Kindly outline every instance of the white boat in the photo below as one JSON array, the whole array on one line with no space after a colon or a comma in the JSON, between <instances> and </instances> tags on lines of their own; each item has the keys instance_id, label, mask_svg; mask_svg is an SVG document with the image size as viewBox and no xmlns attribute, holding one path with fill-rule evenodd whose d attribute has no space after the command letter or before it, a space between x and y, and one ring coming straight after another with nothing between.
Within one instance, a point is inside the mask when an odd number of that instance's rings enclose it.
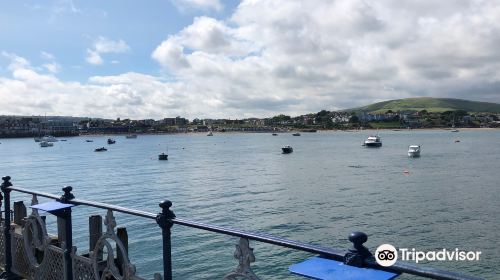
<instances>
[{"instance_id":1,"label":"white boat","mask_svg":"<svg viewBox=\"0 0 500 280\"><path fill-rule=\"evenodd\" d=\"M211 132L210 130L207 134L207 136L213 136L212 130Z\"/></svg>"},{"instance_id":2,"label":"white boat","mask_svg":"<svg viewBox=\"0 0 500 280\"><path fill-rule=\"evenodd\" d=\"M298 132L291 134L294 136L300 136L302 135Z\"/></svg>"},{"instance_id":3,"label":"white boat","mask_svg":"<svg viewBox=\"0 0 500 280\"><path fill-rule=\"evenodd\" d=\"M49 147L53 146L53 143L51 142L43 141L41 142L40 143L40 147Z\"/></svg>"},{"instance_id":4,"label":"white boat","mask_svg":"<svg viewBox=\"0 0 500 280\"><path fill-rule=\"evenodd\" d=\"M128 139L133 139L137 138L137 134L131 134L124 136Z\"/></svg>"},{"instance_id":5,"label":"white boat","mask_svg":"<svg viewBox=\"0 0 500 280\"><path fill-rule=\"evenodd\" d=\"M363 145L363 146L370 147L381 147L382 145L381 139L378 135L372 136L374 135L370 135L365 141Z\"/></svg>"},{"instance_id":6,"label":"white boat","mask_svg":"<svg viewBox=\"0 0 500 280\"><path fill-rule=\"evenodd\" d=\"M408 156L411 157L419 157L420 155L421 148L420 145L410 145L408 149Z\"/></svg>"},{"instance_id":7,"label":"white boat","mask_svg":"<svg viewBox=\"0 0 500 280\"><path fill-rule=\"evenodd\" d=\"M52 142L58 142L59 140L55 138L56 137L49 135L45 135L47 136L43 136L41 139L41 141Z\"/></svg>"},{"instance_id":8,"label":"white boat","mask_svg":"<svg viewBox=\"0 0 500 280\"><path fill-rule=\"evenodd\" d=\"M451 132L459 132L459 130L458 129L455 129L451 130Z\"/></svg>"}]
</instances>

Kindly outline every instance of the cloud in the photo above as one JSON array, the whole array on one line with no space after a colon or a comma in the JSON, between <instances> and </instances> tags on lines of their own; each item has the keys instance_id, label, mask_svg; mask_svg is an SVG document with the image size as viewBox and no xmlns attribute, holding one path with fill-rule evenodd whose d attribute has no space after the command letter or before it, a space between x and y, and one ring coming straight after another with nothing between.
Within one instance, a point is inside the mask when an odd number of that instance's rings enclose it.
<instances>
[{"instance_id":1,"label":"cloud","mask_svg":"<svg viewBox=\"0 0 500 280\"><path fill-rule=\"evenodd\" d=\"M100 36L93 44L92 48L87 49L87 55L86 60L89 64L96 65L100 65L104 63L104 61L101 55L109 53L124 53L129 52L130 48L124 40L120 40L116 41Z\"/></svg>"},{"instance_id":2,"label":"cloud","mask_svg":"<svg viewBox=\"0 0 500 280\"><path fill-rule=\"evenodd\" d=\"M90 77L87 82L69 82L58 79L54 73L44 73L40 67L32 67L27 59L11 53L2 53L10 62L7 67L12 77L0 77L0 98L6 105L1 113L88 115L105 117L158 118L169 116L202 117L264 117L283 113L295 115L327 109L331 110L355 107L389 99L420 96L450 97L495 102L500 102L500 29L500 6L491 1L465 0L435 1L427 0L408 2L392 0L287 1L273 0L244 0L228 18L220 19L204 16L194 18L192 23L175 33L167 36L153 49L151 56L163 71L157 76L130 72L119 75ZM122 40L114 41L100 36L87 51L87 62L97 65L105 62L106 54L127 52L131 48Z\"/></svg>"},{"instance_id":3,"label":"cloud","mask_svg":"<svg viewBox=\"0 0 500 280\"><path fill-rule=\"evenodd\" d=\"M163 41L152 53L152 58L177 79L198 88L212 99L219 109L225 112L237 111L239 115L259 114L272 115L275 109L294 114L357 106L383 100L417 96L455 97L500 102L500 89L498 85L500 73L500 48L500 8L486 1L466 1L402 3L391 0L381 1L328 1L312 0L308 1L246 0L241 3L231 17L225 20L203 17L195 17L192 24Z\"/></svg>"},{"instance_id":4,"label":"cloud","mask_svg":"<svg viewBox=\"0 0 500 280\"><path fill-rule=\"evenodd\" d=\"M219 0L172 0L172 2L181 12L185 12L190 9L201 10L213 10L219 12L223 10L223 6L220 2Z\"/></svg>"}]
</instances>

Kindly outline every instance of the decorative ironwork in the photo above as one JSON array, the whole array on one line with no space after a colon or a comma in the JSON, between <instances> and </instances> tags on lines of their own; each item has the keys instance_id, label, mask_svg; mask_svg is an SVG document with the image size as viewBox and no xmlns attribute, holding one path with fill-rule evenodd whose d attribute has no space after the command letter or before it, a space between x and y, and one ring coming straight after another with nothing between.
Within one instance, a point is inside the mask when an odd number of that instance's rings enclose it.
<instances>
[{"instance_id":1,"label":"decorative ironwork","mask_svg":"<svg viewBox=\"0 0 500 280\"><path fill-rule=\"evenodd\" d=\"M94 270L94 275L96 280L102 279L106 279L111 276L118 280L141 279L135 276L136 270L135 266L130 263L126 249L121 241L115 233L116 221L111 210L108 210L104 223L106 227L106 231L99 239L90 255L91 262ZM115 257L113 247L109 241L113 241L116 245L116 250L119 251L124 260L121 269L118 268L115 263ZM98 256L103 251L106 247L107 259L106 266L102 269L100 268Z\"/></svg>"},{"instance_id":2,"label":"decorative ironwork","mask_svg":"<svg viewBox=\"0 0 500 280\"><path fill-rule=\"evenodd\" d=\"M250 264L255 261L255 256L253 252L253 248L251 248L249 244L249 240L245 238L240 238L239 242L236 246L236 249L234 253L234 257L238 260L239 264L237 268L233 271L224 277L224 280L236 280L240 278L252 280L260 280L260 278L256 275L254 273L251 269Z\"/></svg>"},{"instance_id":3,"label":"decorative ironwork","mask_svg":"<svg viewBox=\"0 0 500 280\"><path fill-rule=\"evenodd\" d=\"M38 212L38 209L32 208L32 213L26 218L22 232L23 233L24 245L25 254L27 258L30 265L34 268L38 268L42 262L44 258L45 252L50 243L50 238L47 233L45 224ZM33 194L31 206L38 204L37 196Z\"/></svg>"}]
</instances>

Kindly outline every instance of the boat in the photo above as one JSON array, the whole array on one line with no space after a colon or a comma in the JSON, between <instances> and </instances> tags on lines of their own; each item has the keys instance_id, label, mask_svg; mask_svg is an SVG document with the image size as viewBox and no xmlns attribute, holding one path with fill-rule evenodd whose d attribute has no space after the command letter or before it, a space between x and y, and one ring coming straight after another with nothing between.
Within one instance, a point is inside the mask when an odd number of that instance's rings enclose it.
<instances>
[{"instance_id":1,"label":"boat","mask_svg":"<svg viewBox=\"0 0 500 280\"><path fill-rule=\"evenodd\" d=\"M110 138L107 140L108 145L109 144L115 144L116 142L116 141Z\"/></svg>"},{"instance_id":2,"label":"boat","mask_svg":"<svg viewBox=\"0 0 500 280\"><path fill-rule=\"evenodd\" d=\"M53 143L52 142L42 141L40 143L40 147L52 147L53 145Z\"/></svg>"},{"instance_id":3,"label":"boat","mask_svg":"<svg viewBox=\"0 0 500 280\"><path fill-rule=\"evenodd\" d=\"M363 145L363 146L370 147L381 147L382 145L382 143L380 137L378 135L372 136L374 135L370 135L365 141Z\"/></svg>"},{"instance_id":4,"label":"boat","mask_svg":"<svg viewBox=\"0 0 500 280\"><path fill-rule=\"evenodd\" d=\"M106 151L108 150L104 147L99 148L95 149L95 152L101 152Z\"/></svg>"},{"instance_id":5,"label":"boat","mask_svg":"<svg viewBox=\"0 0 500 280\"><path fill-rule=\"evenodd\" d=\"M272 133L272 136L277 136L279 134L275 133Z\"/></svg>"},{"instance_id":6,"label":"boat","mask_svg":"<svg viewBox=\"0 0 500 280\"><path fill-rule=\"evenodd\" d=\"M302 135L298 132L291 134L294 136L300 136Z\"/></svg>"},{"instance_id":7,"label":"boat","mask_svg":"<svg viewBox=\"0 0 500 280\"><path fill-rule=\"evenodd\" d=\"M451 130L451 132L459 132L459 130L458 129L455 129Z\"/></svg>"},{"instance_id":8,"label":"boat","mask_svg":"<svg viewBox=\"0 0 500 280\"><path fill-rule=\"evenodd\" d=\"M65 142L68 140L64 139L59 140Z\"/></svg>"},{"instance_id":9,"label":"boat","mask_svg":"<svg viewBox=\"0 0 500 280\"><path fill-rule=\"evenodd\" d=\"M86 140L86 142L93 142L93 140Z\"/></svg>"},{"instance_id":10,"label":"boat","mask_svg":"<svg viewBox=\"0 0 500 280\"><path fill-rule=\"evenodd\" d=\"M291 153L293 152L293 148L289 145L285 145L287 146L282 147L282 152L285 154Z\"/></svg>"},{"instance_id":11,"label":"boat","mask_svg":"<svg viewBox=\"0 0 500 280\"><path fill-rule=\"evenodd\" d=\"M212 131L209 131L206 136L213 136L213 135Z\"/></svg>"},{"instance_id":12,"label":"boat","mask_svg":"<svg viewBox=\"0 0 500 280\"><path fill-rule=\"evenodd\" d=\"M127 140L128 139L133 139L137 138L137 134L130 134L125 136Z\"/></svg>"},{"instance_id":13,"label":"boat","mask_svg":"<svg viewBox=\"0 0 500 280\"><path fill-rule=\"evenodd\" d=\"M58 141L54 136L48 135L46 135L42 137L35 137L34 140L36 142L44 142L42 141L49 142L58 142Z\"/></svg>"},{"instance_id":14,"label":"boat","mask_svg":"<svg viewBox=\"0 0 500 280\"><path fill-rule=\"evenodd\" d=\"M168 154L162 153L160 155L159 153L158 159L161 160L168 160Z\"/></svg>"},{"instance_id":15,"label":"boat","mask_svg":"<svg viewBox=\"0 0 500 280\"><path fill-rule=\"evenodd\" d=\"M408 156L411 157L419 157L420 155L421 148L420 145L410 145L408 149Z\"/></svg>"}]
</instances>

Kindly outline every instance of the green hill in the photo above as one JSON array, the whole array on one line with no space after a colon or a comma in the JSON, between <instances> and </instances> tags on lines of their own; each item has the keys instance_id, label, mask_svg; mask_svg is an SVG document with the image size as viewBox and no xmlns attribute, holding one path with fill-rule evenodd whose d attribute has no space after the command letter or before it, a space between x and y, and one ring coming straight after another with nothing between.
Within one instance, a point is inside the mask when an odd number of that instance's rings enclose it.
<instances>
[{"instance_id":1,"label":"green hill","mask_svg":"<svg viewBox=\"0 0 500 280\"><path fill-rule=\"evenodd\" d=\"M500 113L500 104L496 103L482 102L472 101L460 99L442 98L421 97L417 98L411 98L392 100L376 103L362 107L350 109L345 111L360 111L376 113L384 113L389 110L407 112L425 110L429 112L439 112L459 110L463 110L469 112L485 112Z\"/></svg>"}]
</instances>

